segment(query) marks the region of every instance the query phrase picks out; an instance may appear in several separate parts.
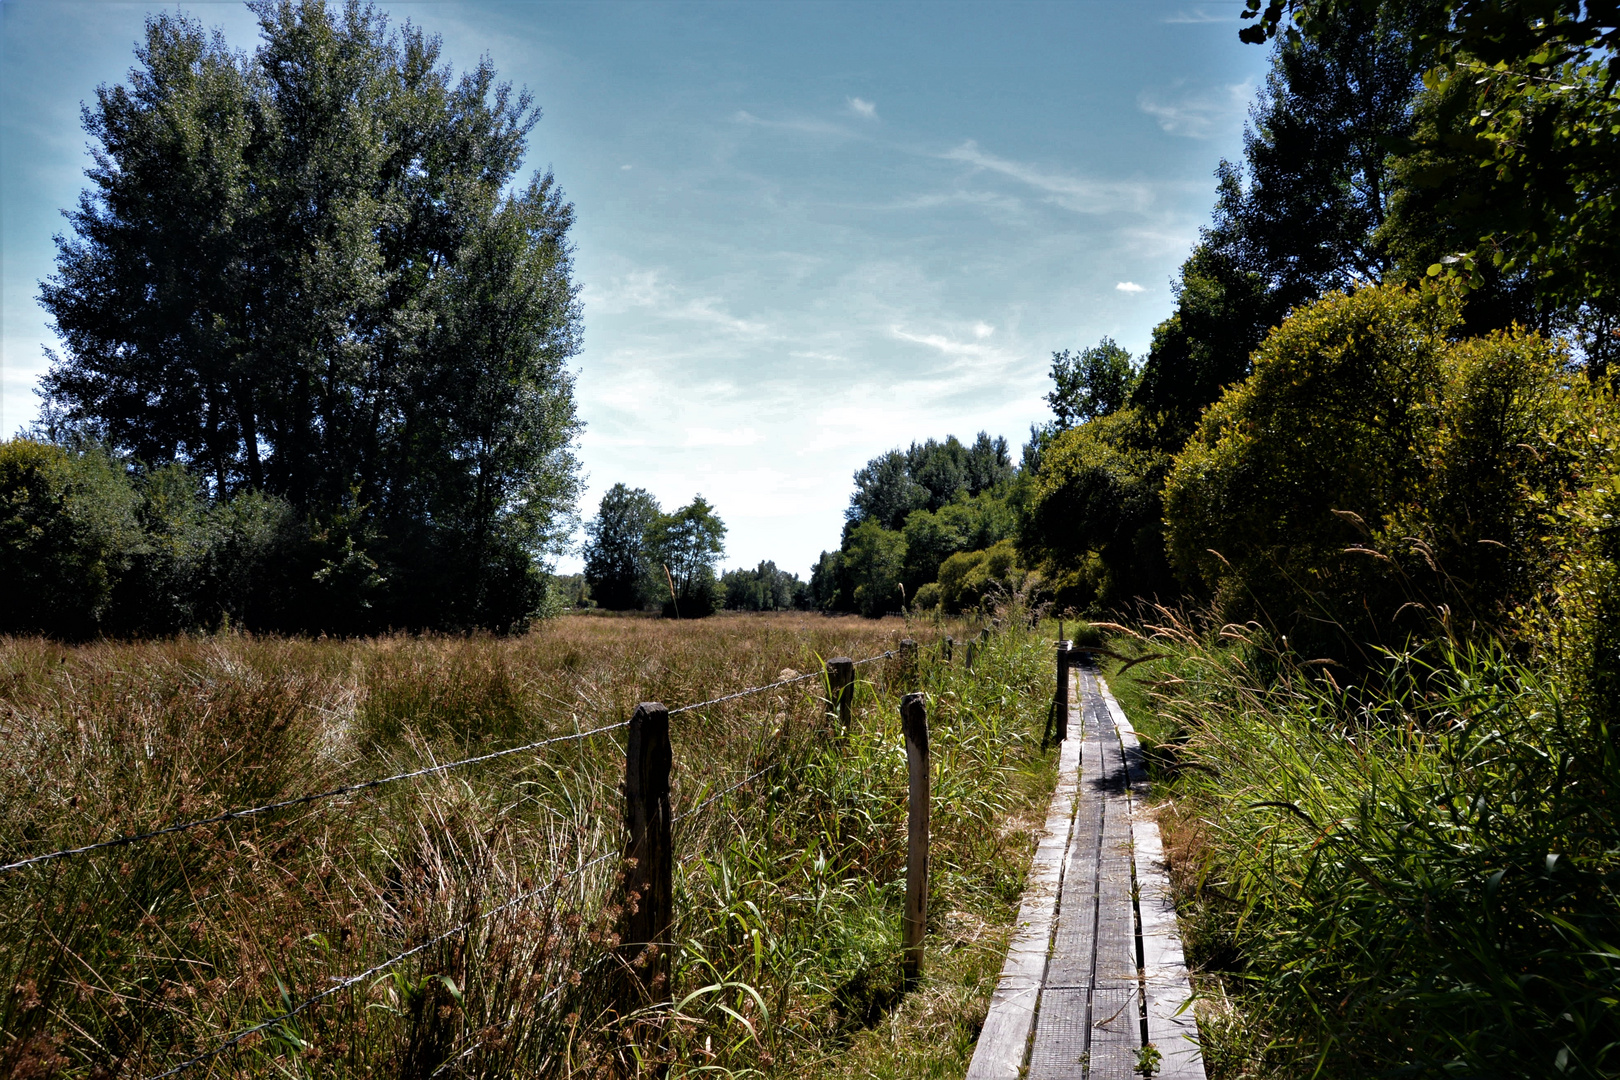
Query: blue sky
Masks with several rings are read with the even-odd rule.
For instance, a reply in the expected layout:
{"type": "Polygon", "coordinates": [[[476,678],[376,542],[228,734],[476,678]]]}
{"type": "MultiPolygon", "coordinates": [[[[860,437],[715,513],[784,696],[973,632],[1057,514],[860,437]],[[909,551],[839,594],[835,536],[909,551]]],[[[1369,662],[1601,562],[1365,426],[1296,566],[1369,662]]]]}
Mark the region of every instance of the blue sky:
{"type": "MultiPolygon", "coordinates": [[[[380,8],[438,34],[458,71],[487,52],[504,78],[530,89],[543,109],[524,172],[550,166],[577,209],[577,275],[585,302],[585,348],[576,362],[586,516],[614,481],[648,488],[670,509],[701,491],[729,524],[727,567],[769,558],[801,575],[838,537],[853,471],[878,452],[931,436],[1002,434],[1016,447],[1043,415],[1050,352],[1111,336],[1136,353],[1171,307],[1170,280],[1208,216],[1217,161],[1240,156],[1243,119],[1266,70],[1266,51],[1237,42],[1239,2],[1069,0],[1065,3],[379,3],[380,8]]],[[[35,298],[88,160],[77,111],[98,83],[123,81],[149,5],[69,0],[0,0],[0,433],[8,435],[35,418],[34,386],[54,338],[35,298]]],[[[244,49],[257,41],[251,15],[237,3],[180,4],[244,49]]]]}

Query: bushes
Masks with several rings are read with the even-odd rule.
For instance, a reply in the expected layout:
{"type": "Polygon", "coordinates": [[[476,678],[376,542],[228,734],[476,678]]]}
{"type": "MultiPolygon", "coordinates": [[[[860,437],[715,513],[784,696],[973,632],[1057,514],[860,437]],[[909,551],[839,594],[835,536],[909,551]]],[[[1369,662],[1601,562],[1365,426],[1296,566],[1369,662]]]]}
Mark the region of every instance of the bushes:
{"type": "Polygon", "coordinates": [[[948,613],[955,614],[990,600],[995,593],[1010,594],[1024,583],[1028,573],[1019,563],[1016,549],[1011,540],[1004,540],[985,550],[953,555],[941,566],[938,585],[938,601],[948,613]]]}
{"type": "Polygon", "coordinates": [[[548,580],[521,539],[499,530],[479,543],[457,541],[448,533],[385,537],[366,524],[361,507],[320,518],[300,518],[281,498],[250,490],[223,501],[209,498],[195,476],[176,464],[150,470],[133,469],[95,446],[72,449],[21,438],[0,444],[0,578],[7,583],[0,600],[0,633],[43,633],[72,640],[104,635],[160,635],[230,624],[257,630],[356,634],[393,626],[456,629],[484,626],[503,631],[520,628],[547,608],[548,580]]]}
{"type": "Polygon", "coordinates": [[[1170,774],[1172,803],[1164,817],[1194,964],[1222,979],[1244,1019],[1225,1030],[1209,1011],[1201,1016],[1212,1075],[1612,1076],[1619,1065],[1620,1019],[1611,1005],[1620,989],[1619,819],[1614,795],[1620,772],[1610,725],[1572,702],[1567,684],[1514,662],[1503,647],[1429,645],[1419,653],[1391,656],[1352,694],[1229,629],[1216,643],[1156,637],[1153,647],[1173,658],[1147,666],[1146,678],[1161,691],[1150,724],[1171,728],[1157,755],[1170,774]]]}
{"type": "Polygon", "coordinates": [[[1398,645],[1412,633],[1432,634],[1438,621],[1474,635],[1503,629],[1516,610],[1539,599],[1553,576],[1556,553],[1543,538],[1556,512],[1590,483],[1588,444],[1613,425],[1610,403],[1545,340],[1518,330],[1457,342],[1446,336],[1458,321],[1458,303],[1443,290],[1384,287],[1332,295],[1291,317],[1256,351],[1253,375],[1211,408],[1174,465],[1163,492],[1168,550],[1178,571],[1210,588],[1222,619],[1262,619],[1304,652],[1365,660],[1367,643],[1398,645]]]}
{"type": "Polygon", "coordinates": [[[1129,407],[1058,435],[1044,451],[1018,541],[1027,557],[1043,565],[1061,605],[1112,604],[1174,590],[1163,553],[1160,492],[1171,456],[1157,445],[1156,421],[1138,409],[1129,407]]]}
{"type": "Polygon", "coordinates": [[[123,473],[102,453],[73,454],[59,447],[21,438],[0,444],[0,565],[6,585],[0,592],[0,633],[39,630],[66,637],[82,637],[93,633],[109,613],[114,589],[140,547],[141,531],[135,515],[137,499],[123,473]]]}

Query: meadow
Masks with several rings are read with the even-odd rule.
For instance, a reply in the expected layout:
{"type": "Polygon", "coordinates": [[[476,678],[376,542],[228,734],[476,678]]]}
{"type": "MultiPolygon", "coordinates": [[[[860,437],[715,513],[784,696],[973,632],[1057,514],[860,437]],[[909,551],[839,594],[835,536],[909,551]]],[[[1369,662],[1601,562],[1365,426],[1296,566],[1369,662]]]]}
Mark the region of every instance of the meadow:
{"type": "Polygon", "coordinates": [[[697,622],[570,615],[515,637],[388,636],[347,640],[216,635],[70,646],[35,638],[0,638],[0,733],[11,761],[0,778],[0,864],[597,728],[609,730],[344,794],[0,873],[0,1066],[9,1076],[148,1077],[167,1075],[388,1076],[961,1076],[992,990],[1052,771],[1041,740],[1052,679],[1048,640],[1018,611],[1003,613],[969,673],[961,644],[948,663],[936,643],[979,627],[796,614],[717,617],[697,622]],[[915,676],[902,678],[893,658],[862,665],[851,729],[835,731],[818,677],[672,717],[676,941],[661,1002],[631,1018],[609,1019],[619,898],[624,722],[640,700],[678,707],[819,668],[831,656],[878,657],[908,635],[923,642],[915,676]],[[911,688],[928,693],[933,749],[933,866],[927,972],[914,987],[899,979],[907,774],[896,701],[911,688]]]}

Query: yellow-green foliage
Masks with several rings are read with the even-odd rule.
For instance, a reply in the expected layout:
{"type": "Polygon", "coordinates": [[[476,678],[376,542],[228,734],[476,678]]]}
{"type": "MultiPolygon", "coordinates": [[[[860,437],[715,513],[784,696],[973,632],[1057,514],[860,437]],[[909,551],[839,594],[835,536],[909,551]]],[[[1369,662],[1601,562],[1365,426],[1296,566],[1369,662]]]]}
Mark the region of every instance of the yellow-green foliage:
{"type": "Polygon", "coordinates": [[[0,600],[0,632],[38,627],[59,635],[82,636],[95,632],[111,601],[119,576],[140,544],[140,529],[135,516],[137,497],[123,471],[102,452],[73,453],[58,446],[20,438],[0,443],[0,564],[5,582],[0,600]]]}
{"type": "Polygon", "coordinates": [[[1060,603],[1082,604],[1099,597],[1103,602],[1159,591],[1164,567],[1159,493],[1171,459],[1153,438],[1152,419],[1136,408],[1127,408],[1061,433],[1046,450],[1033,481],[1028,518],[1021,539],[1026,552],[1041,563],[1044,576],[1052,583],[1062,583],[1060,603]]]}
{"type": "Polygon", "coordinates": [[[1019,564],[1017,552],[1011,540],[1004,540],[982,551],[959,553],[948,558],[939,569],[938,598],[946,611],[954,614],[978,604],[997,593],[1010,593],[1022,584],[1027,573],[1019,564]]]}
{"type": "Polygon", "coordinates": [[[1435,617],[1464,632],[1502,627],[1518,608],[1540,598],[1565,552],[1547,538],[1558,512],[1592,482],[1592,438],[1613,426],[1610,399],[1573,369],[1557,346],[1519,329],[1461,342],[1447,339],[1458,322],[1458,303],[1444,290],[1385,287],[1329,296],[1292,316],[1256,351],[1252,376],[1213,405],[1176,461],[1163,493],[1168,550],[1177,570],[1211,588],[1223,618],[1263,620],[1305,647],[1343,653],[1368,642],[1396,644],[1435,617]]]}

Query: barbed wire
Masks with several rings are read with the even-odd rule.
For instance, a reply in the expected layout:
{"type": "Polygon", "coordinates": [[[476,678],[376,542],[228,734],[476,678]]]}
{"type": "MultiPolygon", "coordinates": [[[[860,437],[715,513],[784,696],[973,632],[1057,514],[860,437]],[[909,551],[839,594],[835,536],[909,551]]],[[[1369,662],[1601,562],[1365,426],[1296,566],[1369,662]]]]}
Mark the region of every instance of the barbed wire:
{"type": "MultiPolygon", "coordinates": [[[[811,679],[819,679],[824,677],[824,671],[817,671],[742,690],[706,701],[687,705],[668,710],[669,715],[673,716],[678,714],[708,707],[728,701],[811,679]]],[[[894,656],[893,651],[886,652],[853,662],[853,667],[894,656]]]]}
{"type": "Polygon", "coordinates": [[[701,802],[671,817],[671,826],[683,819],[695,814],[715,802],[776,768],[780,763],[774,762],[706,798],[701,802]]]}
{"type": "MultiPolygon", "coordinates": [[[[251,817],[339,796],[361,792],[387,784],[462,767],[563,742],[575,740],[627,727],[628,720],[586,731],[553,737],[452,762],[435,765],[252,807],[228,811],[209,817],[170,825],[154,830],[46,853],[0,865],[0,874],[64,858],[155,839],[208,825],[251,817]]],[[[709,707],[732,700],[823,676],[825,672],[811,672],[669,710],[671,716],[709,707]]],[[[857,666],[893,657],[894,651],[887,651],[852,663],[857,666]]]]}
{"type": "Polygon", "coordinates": [[[164,1072],[149,1076],[145,1080],[163,1080],[216,1057],[237,1045],[250,1036],[293,1018],[322,1000],[380,973],[407,959],[469,930],[483,921],[547,891],[599,864],[621,854],[614,850],[601,854],[564,875],[518,896],[410,949],[396,955],[358,974],[341,979],[331,987],[312,996],[281,1014],[238,1032],[215,1047],[164,1072]]]}
{"type": "Polygon", "coordinates": [[[210,817],[167,826],[159,829],[35,856],[0,866],[2,873],[61,858],[148,840],[208,825],[255,816],[342,795],[356,793],[399,781],[445,771],[563,742],[581,739],[629,726],[627,720],[585,731],[553,737],[473,757],[436,765],[253,807],[229,811],[210,817]]]}

